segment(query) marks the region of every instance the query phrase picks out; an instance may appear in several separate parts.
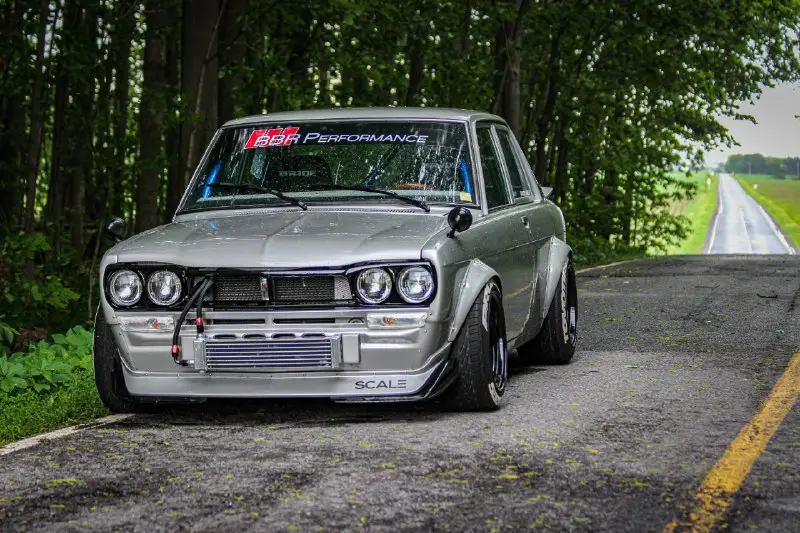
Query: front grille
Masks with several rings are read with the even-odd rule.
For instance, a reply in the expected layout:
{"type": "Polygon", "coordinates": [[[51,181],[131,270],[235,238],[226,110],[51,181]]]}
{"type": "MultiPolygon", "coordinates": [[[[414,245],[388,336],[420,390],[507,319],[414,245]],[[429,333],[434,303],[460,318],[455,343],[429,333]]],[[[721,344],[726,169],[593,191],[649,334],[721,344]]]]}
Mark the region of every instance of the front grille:
{"type": "Polygon", "coordinates": [[[273,280],[274,293],[273,297],[276,302],[326,302],[340,300],[350,300],[352,296],[349,283],[345,276],[276,276],[273,280]]]}
{"type": "Polygon", "coordinates": [[[219,302],[242,302],[265,301],[266,285],[262,288],[262,280],[260,276],[216,276],[213,288],[213,300],[219,302]]]}
{"type": "Polygon", "coordinates": [[[312,339],[270,340],[242,342],[209,342],[206,346],[207,369],[212,370],[218,370],[248,368],[285,368],[318,367],[330,368],[333,364],[333,344],[336,339],[328,338],[316,338],[312,339]]]}
{"type": "Polygon", "coordinates": [[[213,287],[207,294],[204,301],[225,305],[259,306],[271,303],[282,304],[322,303],[340,301],[349,301],[353,298],[348,278],[343,275],[270,275],[258,273],[259,274],[215,275],[213,287]]]}

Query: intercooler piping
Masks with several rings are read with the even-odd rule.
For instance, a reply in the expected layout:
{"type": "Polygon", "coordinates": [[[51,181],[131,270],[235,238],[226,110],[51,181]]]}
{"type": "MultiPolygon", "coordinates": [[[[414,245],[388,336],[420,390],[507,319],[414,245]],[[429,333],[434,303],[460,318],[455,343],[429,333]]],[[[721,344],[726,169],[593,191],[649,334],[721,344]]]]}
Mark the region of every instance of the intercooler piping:
{"type": "Polygon", "coordinates": [[[173,334],[171,351],[174,362],[179,365],[186,366],[190,365],[189,361],[181,359],[180,335],[180,331],[188,313],[195,302],[197,302],[197,313],[196,324],[198,328],[198,334],[202,333],[204,325],[202,314],[202,302],[205,295],[213,283],[213,278],[206,278],[194,292],[190,297],[182,311],[175,327],[173,334]]]}

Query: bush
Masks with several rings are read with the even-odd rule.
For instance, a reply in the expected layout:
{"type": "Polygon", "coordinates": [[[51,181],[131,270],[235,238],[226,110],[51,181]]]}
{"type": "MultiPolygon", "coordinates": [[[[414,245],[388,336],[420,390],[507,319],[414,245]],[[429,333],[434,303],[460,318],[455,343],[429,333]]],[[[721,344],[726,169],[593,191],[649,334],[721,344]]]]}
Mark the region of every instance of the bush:
{"type": "MultiPolygon", "coordinates": [[[[11,328],[7,323],[0,321],[0,357],[5,356],[9,353],[10,348],[13,344],[15,336],[19,333],[15,329],[11,328]]],[[[0,315],[0,319],[2,319],[3,315],[0,315]]]]}
{"type": "Polygon", "coordinates": [[[50,391],[38,393],[32,388],[18,394],[0,400],[0,445],[55,428],[82,422],[106,415],[108,412],[101,402],[91,373],[77,373],[77,375],[50,391]]]}
{"type": "Polygon", "coordinates": [[[582,239],[576,239],[568,241],[573,250],[573,261],[578,268],[584,268],[597,265],[601,265],[634,258],[644,257],[646,254],[645,250],[641,248],[628,246],[622,243],[610,243],[598,237],[592,238],[586,237],[582,239]]]}
{"type": "MultiPolygon", "coordinates": [[[[52,344],[44,341],[29,345],[27,352],[19,352],[8,356],[8,346],[0,346],[0,401],[28,391],[38,393],[51,390],[64,384],[81,375],[92,375],[92,349],[93,333],[77,325],[65,334],[54,334],[52,344]]],[[[8,326],[0,323],[0,335],[6,330],[4,339],[10,347],[14,334],[8,335],[8,326]]]]}
{"type": "Polygon", "coordinates": [[[64,334],[54,334],[51,342],[42,341],[29,344],[27,351],[10,354],[16,332],[5,322],[0,322],[0,445],[57,427],[81,422],[105,415],[107,411],[100,399],[95,386],[92,363],[92,332],[78,325],[64,334]]]}
{"type": "Polygon", "coordinates": [[[81,295],[65,285],[62,279],[81,280],[82,268],[77,268],[68,261],[61,264],[50,263],[41,265],[41,259],[51,248],[45,236],[40,233],[26,234],[21,233],[0,235],[0,303],[6,311],[5,321],[15,328],[42,326],[49,330],[63,329],[77,322],[80,310],[76,305],[81,295]],[[35,265],[29,278],[25,272],[30,263],[35,265]]]}

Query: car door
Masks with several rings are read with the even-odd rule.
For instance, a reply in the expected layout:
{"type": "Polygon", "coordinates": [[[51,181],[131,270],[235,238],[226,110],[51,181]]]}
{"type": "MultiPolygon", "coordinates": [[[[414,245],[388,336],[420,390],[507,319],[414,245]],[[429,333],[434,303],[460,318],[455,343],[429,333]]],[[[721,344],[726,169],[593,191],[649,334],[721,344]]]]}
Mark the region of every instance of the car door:
{"type": "MultiPolygon", "coordinates": [[[[539,263],[541,259],[540,250],[548,243],[550,238],[554,233],[552,211],[548,209],[541,194],[541,190],[536,182],[531,169],[522,151],[511,132],[505,126],[496,126],[495,128],[500,147],[507,170],[515,203],[519,205],[523,216],[528,222],[528,227],[530,238],[529,244],[532,258],[530,265],[530,272],[532,287],[531,298],[536,294],[539,277],[539,263]]],[[[529,305],[529,310],[533,311],[535,307],[532,299],[529,305]]],[[[532,324],[530,320],[528,324],[538,330],[538,323],[532,324]]]]}
{"type": "Polygon", "coordinates": [[[529,200],[516,202],[513,198],[507,168],[493,123],[479,122],[476,126],[476,131],[482,177],[483,193],[488,212],[482,225],[485,233],[482,260],[498,272],[501,278],[507,335],[510,341],[523,333],[530,314],[530,304],[533,290],[532,263],[534,259],[527,216],[529,200]]]}

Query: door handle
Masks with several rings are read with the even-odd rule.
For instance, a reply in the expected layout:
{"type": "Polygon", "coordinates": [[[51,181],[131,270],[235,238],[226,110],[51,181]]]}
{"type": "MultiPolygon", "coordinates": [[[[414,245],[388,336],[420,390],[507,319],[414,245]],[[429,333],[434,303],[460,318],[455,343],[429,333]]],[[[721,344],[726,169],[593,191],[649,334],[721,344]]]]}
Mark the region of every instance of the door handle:
{"type": "Polygon", "coordinates": [[[529,220],[527,216],[522,216],[521,219],[522,222],[525,227],[528,228],[529,226],[529,220]]]}

